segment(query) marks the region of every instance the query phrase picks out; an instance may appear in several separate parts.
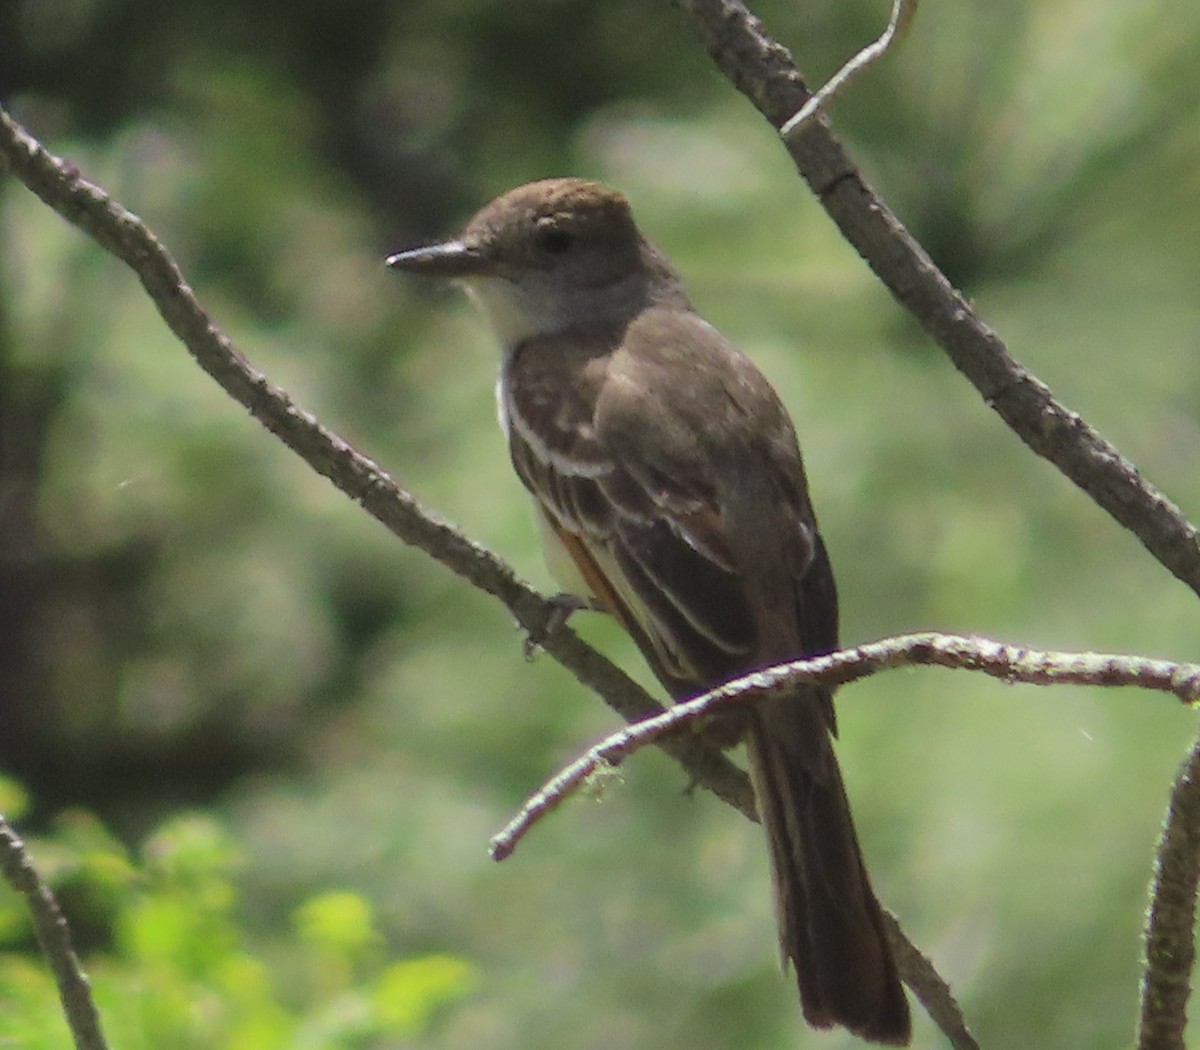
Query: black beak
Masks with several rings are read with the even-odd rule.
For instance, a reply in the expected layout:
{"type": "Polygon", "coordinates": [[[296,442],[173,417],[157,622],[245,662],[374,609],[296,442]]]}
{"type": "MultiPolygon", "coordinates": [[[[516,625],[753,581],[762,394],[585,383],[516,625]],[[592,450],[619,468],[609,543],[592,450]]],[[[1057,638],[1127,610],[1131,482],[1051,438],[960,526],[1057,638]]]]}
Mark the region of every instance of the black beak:
{"type": "Polygon", "coordinates": [[[458,240],[454,240],[401,252],[387,258],[386,265],[392,269],[442,278],[462,278],[485,275],[490,272],[491,267],[486,257],[477,250],[458,240]]]}

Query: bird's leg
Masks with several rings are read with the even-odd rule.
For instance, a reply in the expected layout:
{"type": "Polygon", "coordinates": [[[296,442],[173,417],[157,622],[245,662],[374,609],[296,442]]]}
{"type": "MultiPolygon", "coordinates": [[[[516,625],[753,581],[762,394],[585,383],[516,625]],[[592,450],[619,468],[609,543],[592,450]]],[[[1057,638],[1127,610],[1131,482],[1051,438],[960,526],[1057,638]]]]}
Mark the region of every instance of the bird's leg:
{"type": "Polygon", "coordinates": [[[530,630],[523,643],[523,652],[525,659],[532,660],[537,654],[545,640],[566,625],[572,615],[579,611],[609,612],[607,607],[596,598],[561,592],[547,597],[546,602],[551,608],[546,620],[539,630],[530,630]]]}

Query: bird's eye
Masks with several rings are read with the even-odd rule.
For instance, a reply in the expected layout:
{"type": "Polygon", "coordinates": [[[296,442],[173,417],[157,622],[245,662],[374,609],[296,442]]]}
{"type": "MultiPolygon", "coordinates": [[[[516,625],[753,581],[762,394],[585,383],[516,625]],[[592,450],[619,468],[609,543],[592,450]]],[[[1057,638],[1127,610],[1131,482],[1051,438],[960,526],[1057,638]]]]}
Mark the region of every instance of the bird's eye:
{"type": "Polygon", "coordinates": [[[573,243],[573,235],[568,231],[555,227],[547,227],[538,232],[537,242],[540,248],[552,254],[561,254],[569,250],[573,243]]]}

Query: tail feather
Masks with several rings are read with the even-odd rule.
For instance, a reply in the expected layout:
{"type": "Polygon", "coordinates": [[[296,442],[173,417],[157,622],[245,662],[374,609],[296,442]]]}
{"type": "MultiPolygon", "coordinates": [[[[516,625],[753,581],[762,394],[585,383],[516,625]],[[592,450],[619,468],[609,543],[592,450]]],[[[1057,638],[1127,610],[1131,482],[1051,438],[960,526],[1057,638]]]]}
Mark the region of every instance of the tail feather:
{"type": "Polygon", "coordinates": [[[781,955],[794,966],[805,1019],[817,1029],[841,1025],[870,1042],[906,1046],[911,1038],[910,1012],[886,935],[882,911],[870,885],[851,818],[843,783],[819,704],[790,700],[769,701],[755,713],[748,740],[749,761],[762,823],[768,839],[781,955]]]}

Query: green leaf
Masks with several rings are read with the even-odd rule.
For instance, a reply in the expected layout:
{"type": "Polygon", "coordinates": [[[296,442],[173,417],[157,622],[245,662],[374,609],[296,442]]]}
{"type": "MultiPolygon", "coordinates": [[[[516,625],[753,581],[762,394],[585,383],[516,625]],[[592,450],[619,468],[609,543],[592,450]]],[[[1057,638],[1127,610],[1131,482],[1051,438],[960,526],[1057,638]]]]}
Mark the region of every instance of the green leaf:
{"type": "Polygon", "coordinates": [[[319,948],[350,955],[355,955],[380,943],[380,937],[374,926],[374,916],[371,904],[363,897],[348,891],[332,891],[310,898],[294,912],[294,923],[299,936],[308,943],[319,948]]]}
{"type": "Polygon", "coordinates": [[[477,985],[477,975],[470,963],[458,957],[439,954],[400,962],[386,969],[376,984],[373,1000],[381,1025],[394,1034],[402,1037],[418,1035],[427,1030],[436,1011],[469,995],[477,985]]]}

